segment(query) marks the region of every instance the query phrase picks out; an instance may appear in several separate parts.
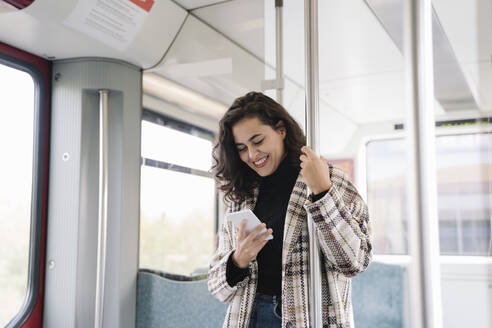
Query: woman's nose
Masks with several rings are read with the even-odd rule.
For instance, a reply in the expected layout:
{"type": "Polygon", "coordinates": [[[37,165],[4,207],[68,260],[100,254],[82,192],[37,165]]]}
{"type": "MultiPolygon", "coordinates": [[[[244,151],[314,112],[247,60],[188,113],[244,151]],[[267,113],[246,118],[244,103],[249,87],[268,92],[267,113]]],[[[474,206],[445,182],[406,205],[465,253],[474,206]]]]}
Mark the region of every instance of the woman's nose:
{"type": "Polygon", "coordinates": [[[249,154],[249,156],[251,160],[254,160],[257,152],[257,149],[254,147],[250,147],[248,148],[249,154]]]}

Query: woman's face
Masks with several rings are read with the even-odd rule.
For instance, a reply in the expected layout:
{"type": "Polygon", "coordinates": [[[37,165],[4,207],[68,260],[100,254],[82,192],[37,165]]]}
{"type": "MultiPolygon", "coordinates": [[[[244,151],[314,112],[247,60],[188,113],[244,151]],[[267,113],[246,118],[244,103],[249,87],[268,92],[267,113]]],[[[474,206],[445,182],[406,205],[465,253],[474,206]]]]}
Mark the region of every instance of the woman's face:
{"type": "Polygon", "coordinates": [[[285,154],[284,143],[286,132],[284,126],[274,129],[268,125],[263,124],[256,116],[251,118],[245,118],[236,123],[232,128],[232,132],[234,137],[234,141],[241,160],[244,162],[259,175],[263,177],[270,175],[277,169],[285,154]]]}

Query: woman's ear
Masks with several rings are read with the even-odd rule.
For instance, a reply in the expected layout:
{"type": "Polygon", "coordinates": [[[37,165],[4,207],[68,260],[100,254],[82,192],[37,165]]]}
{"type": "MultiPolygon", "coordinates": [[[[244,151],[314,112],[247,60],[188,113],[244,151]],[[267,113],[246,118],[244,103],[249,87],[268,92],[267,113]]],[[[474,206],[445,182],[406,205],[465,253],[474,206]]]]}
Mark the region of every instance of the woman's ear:
{"type": "Polygon", "coordinates": [[[279,132],[283,139],[286,135],[286,129],[283,121],[281,120],[279,120],[275,126],[277,131],[279,132]]]}

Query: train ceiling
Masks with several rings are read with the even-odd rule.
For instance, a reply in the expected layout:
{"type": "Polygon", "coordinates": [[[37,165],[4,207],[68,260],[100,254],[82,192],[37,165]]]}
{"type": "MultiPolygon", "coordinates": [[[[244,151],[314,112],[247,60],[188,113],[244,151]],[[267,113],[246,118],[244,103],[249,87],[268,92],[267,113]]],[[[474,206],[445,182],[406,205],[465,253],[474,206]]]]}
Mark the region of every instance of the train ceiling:
{"type": "MultiPolygon", "coordinates": [[[[261,80],[274,78],[275,49],[274,0],[233,0],[227,1],[195,0],[155,1],[144,23],[131,43],[123,50],[67,26],[67,19],[80,2],[76,0],[37,0],[24,10],[12,10],[0,5],[0,40],[39,55],[55,60],[80,57],[107,57],[123,60],[143,68],[146,73],[167,78],[225,105],[248,90],[261,88],[261,80]]],[[[345,123],[349,135],[360,124],[401,120],[404,112],[403,58],[395,27],[404,24],[386,13],[399,4],[401,0],[319,0],[320,91],[322,115],[329,117],[334,125],[345,123]]],[[[433,0],[436,21],[441,29],[440,39],[448,50],[443,62],[447,64],[452,57],[452,69],[441,71],[436,79],[436,91],[442,84],[452,91],[442,97],[436,94],[436,116],[475,116],[492,111],[492,6],[490,0],[433,0]]],[[[301,120],[304,102],[303,0],[284,0],[284,66],[287,94],[284,104],[301,120]]]]}

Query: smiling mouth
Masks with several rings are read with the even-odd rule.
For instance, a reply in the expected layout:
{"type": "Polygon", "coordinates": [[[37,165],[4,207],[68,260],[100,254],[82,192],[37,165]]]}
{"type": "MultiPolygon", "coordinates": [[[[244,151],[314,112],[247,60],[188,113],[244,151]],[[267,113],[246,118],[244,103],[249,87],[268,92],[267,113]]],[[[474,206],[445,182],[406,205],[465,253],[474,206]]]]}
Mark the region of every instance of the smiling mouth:
{"type": "Polygon", "coordinates": [[[253,164],[254,164],[256,168],[260,168],[264,166],[265,165],[267,161],[269,156],[265,156],[267,157],[264,157],[257,161],[253,162],[253,164]]]}

